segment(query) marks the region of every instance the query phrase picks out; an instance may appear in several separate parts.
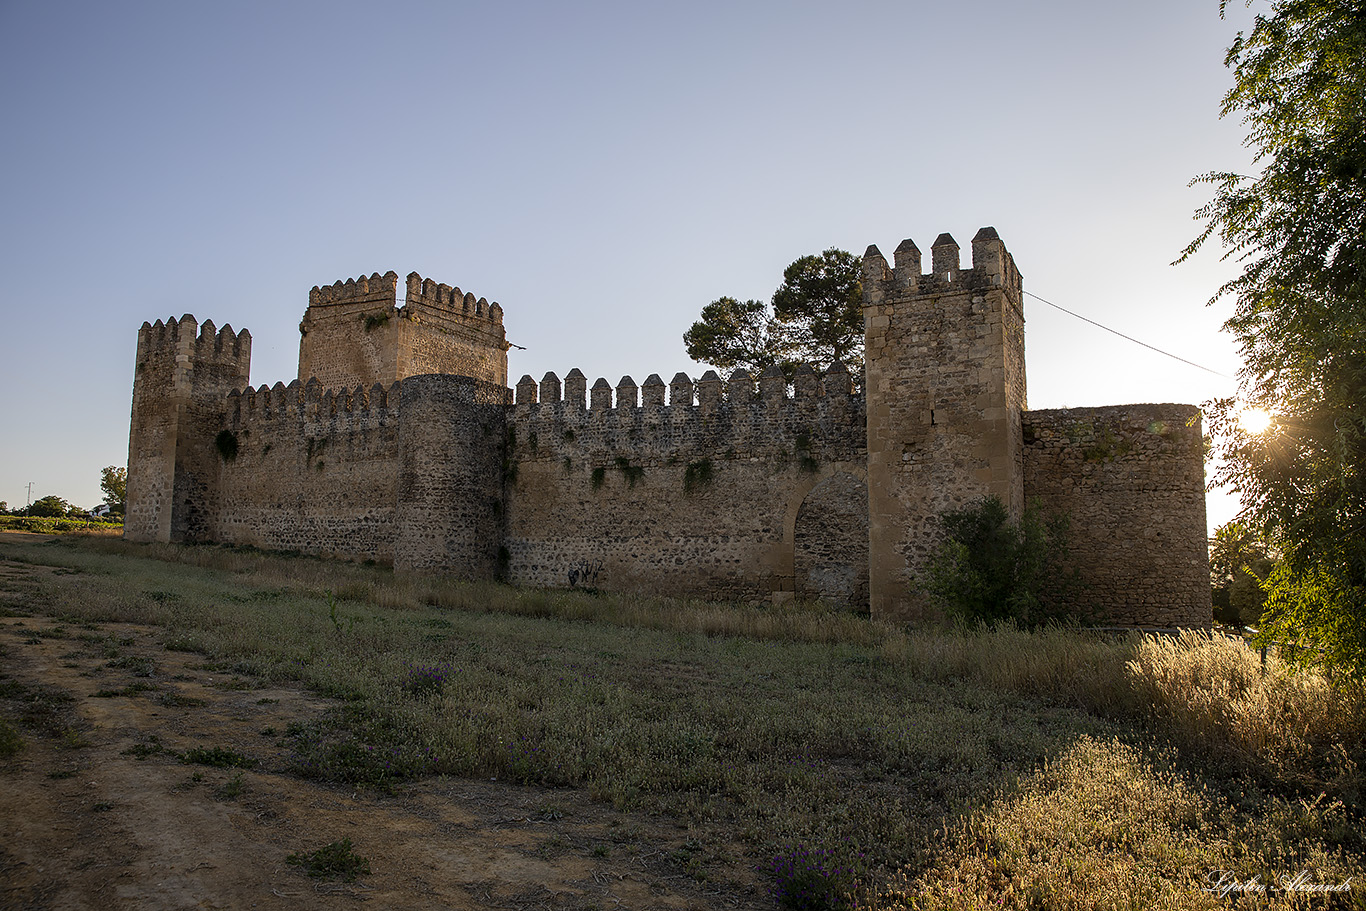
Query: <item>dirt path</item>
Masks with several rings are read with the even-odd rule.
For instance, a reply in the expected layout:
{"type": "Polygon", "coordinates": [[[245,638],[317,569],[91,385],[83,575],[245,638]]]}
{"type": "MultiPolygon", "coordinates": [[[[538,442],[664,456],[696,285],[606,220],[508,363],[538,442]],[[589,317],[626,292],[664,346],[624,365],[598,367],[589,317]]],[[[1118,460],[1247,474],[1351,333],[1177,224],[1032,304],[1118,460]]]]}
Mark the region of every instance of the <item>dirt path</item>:
{"type": "MultiPolygon", "coordinates": [[[[768,907],[738,848],[725,860],[700,863],[699,846],[672,820],[614,811],[581,793],[458,779],[430,779],[389,795],[318,785],[285,773],[283,734],[290,723],[317,718],[330,703],[308,693],[214,671],[198,655],[166,650],[158,629],[124,624],[64,623],[45,617],[0,616],[0,716],[17,725],[24,747],[0,764],[0,907],[7,909],[283,909],[348,907],[361,902],[384,909],[679,909],[768,907]],[[348,838],[372,870],[353,883],[311,878],[285,858],[348,838]],[[231,751],[258,761],[248,770],[187,764],[176,755],[195,747],[231,751]]],[[[0,562],[0,607],[7,587],[47,568],[0,562]]]]}

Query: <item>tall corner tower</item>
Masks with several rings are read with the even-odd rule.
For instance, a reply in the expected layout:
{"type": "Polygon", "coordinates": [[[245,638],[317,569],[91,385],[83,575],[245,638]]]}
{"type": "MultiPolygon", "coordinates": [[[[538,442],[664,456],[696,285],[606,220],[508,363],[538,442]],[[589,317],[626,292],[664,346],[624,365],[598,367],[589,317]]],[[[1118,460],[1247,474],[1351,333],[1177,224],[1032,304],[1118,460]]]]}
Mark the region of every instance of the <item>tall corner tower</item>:
{"type": "Polygon", "coordinates": [[[937,544],[936,516],[984,496],[996,495],[1016,518],[1023,512],[1022,413],[1026,399],[1021,275],[994,228],[984,227],[972,240],[972,268],[961,269],[959,244],[947,233],[939,235],[931,249],[931,271],[922,274],[922,253],[909,238],[897,247],[892,268],[875,245],[868,248],[863,261],[870,541],[870,602],[874,617],[918,618],[928,611],[916,577],[937,544]]]}
{"type": "Polygon", "coordinates": [[[131,416],[127,486],[127,508],[124,537],[138,541],[198,541],[212,539],[217,504],[220,461],[217,438],[224,425],[228,393],[248,385],[252,338],[245,329],[235,334],[227,324],[219,332],[210,320],[201,325],[188,313],[178,321],[144,323],[139,331],[131,416]]]}

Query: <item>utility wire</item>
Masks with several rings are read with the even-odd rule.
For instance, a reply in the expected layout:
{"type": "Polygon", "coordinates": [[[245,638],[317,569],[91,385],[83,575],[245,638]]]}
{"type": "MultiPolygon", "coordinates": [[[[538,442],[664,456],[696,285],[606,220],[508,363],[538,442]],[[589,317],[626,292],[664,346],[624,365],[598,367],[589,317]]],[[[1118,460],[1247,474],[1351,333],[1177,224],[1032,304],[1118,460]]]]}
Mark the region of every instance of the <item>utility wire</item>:
{"type": "Polygon", "coordinates": [[[1204,366],[1141,341],[1086,317],[1062,307],[1026,290],[1023,293],[1053,308],[1150,350],[1217,376],[1236,381],[1235,377],[1204,366]]]}

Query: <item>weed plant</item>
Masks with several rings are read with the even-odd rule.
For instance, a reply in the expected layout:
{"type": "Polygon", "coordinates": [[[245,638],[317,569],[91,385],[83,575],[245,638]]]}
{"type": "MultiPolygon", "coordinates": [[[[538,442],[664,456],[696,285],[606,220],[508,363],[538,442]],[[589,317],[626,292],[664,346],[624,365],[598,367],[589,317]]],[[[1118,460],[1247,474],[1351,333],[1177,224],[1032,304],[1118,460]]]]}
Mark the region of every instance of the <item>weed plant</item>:
{"type": "Polygon", "coordinates": [[[197,764],[211,767],[248,769],[252,768],[257,764],[256,760],[230,749],[218,747],[210,748],[192,748],[180,754],[180,761],[187,764],[197,764]]]}
{"type": "Polygon", "coordinates": [[[217,672],[307,686],[340,702],[333,712],[285,733],[286,765],[307,778],[391,788],[422,775],[443,774],[579,787],[619,808],[671,814],[700,845],[733,845],[760,866],[792,845],[805,844],[830,869],[866,869],[863,903],[888,907],[1213,907],[1198,885],[1215,868],[1247,878],[1312,871],[1321,881],[1364,880],[1360,769],[1366,758],[1366,699],[1359,685],[1291,672],[1272,657],[1264,664],[1239,641],[1195,633],[1175,638],[1091,635],[1062,629],[912,630],[813,605],[761,608],[397,577],[388,569],[225,548],[152,545],[67,537],[43,545],[0,540],[0,557],[66,567],[67,574],[46,576],[22,608],[81,621],[126,621],[157,625],[168,644],[202,653],[217,672]]]}
{"type": "Polygon", "coordinates": [[[6,719],[0,718],[0,759],[7,759],[18,754],[24,748],[24,741],[16,726],[6,719]]]}
{"type": "Polygon", "coordinates": [[[353,882],[361,875],[369,875],[371,871],[368,859],[356,853],[349,838],[345,838],[338,842],[333,842],[312,852],[299,852],[288,855],[285,861],[291,865],[298,866],[311,877],[332,878],[339,879],[345,882],[353,882]]]}
{"type": "Polygon", "coordinates": [[[411,695],[419,697],[437,695],[457,670],[449,662],[438,664],[413,664],[408,670],[403,689],[411,695]]]}
{"type": "Polygon", "coordinates": [[[214,799],[221,801],[229,801],[234,800],[242,794],[245,789],[242,772],[238,771],[214,792],[214,799]]]}
{"type": "Polygon", "coordinates": [[[781,853],[772,860],[765,871],[771,881],[770,895],[778,908],[793,911],[843,911],[852,907],[856,883],[854,870],[842,867],[829,849],[810,849],[802,844],[781,853]]]}

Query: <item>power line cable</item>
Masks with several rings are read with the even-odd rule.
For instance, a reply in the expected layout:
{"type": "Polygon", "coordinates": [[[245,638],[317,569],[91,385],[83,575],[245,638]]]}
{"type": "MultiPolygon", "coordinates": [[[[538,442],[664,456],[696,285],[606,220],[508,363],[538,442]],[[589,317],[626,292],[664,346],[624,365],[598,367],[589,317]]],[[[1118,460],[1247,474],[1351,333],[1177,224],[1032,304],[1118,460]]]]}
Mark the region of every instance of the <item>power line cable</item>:
{"type": "Polygon", "coordinates": [[[1025,289],[1023,293],[1053,308],[1150,350],[1201,370],[1229,380],[1236,380],[1237,378],[1194,362],[1139,340],[1058,305],[1039,296],[1025,289]]]}

